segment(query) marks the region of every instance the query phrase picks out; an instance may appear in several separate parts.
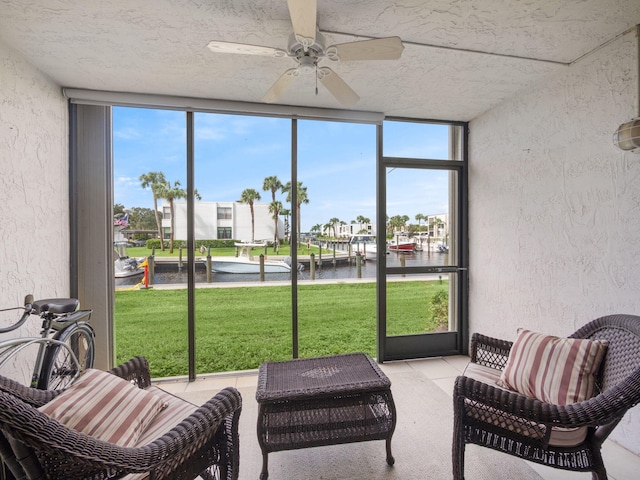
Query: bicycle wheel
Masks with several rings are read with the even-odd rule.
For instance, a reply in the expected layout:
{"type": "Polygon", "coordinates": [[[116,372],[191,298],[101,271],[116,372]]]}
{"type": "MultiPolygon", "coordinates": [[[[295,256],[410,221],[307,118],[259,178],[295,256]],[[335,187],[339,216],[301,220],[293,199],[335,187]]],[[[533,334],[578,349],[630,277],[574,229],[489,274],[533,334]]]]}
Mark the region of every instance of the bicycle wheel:
{"type": "Polygon", "coordinates": [[[85,323],[76,323],[57,333],[53,338],[68,345],[78,360],[79,366],[74,362],[69,350],[60,345],[52,344],[48,346],[45,355],[40,377],[38,383],[38,388],[50,390],[64,389],[75,379],[79,371],[93,367],[95,352],[94,333],[92,327],[85,323]]]}

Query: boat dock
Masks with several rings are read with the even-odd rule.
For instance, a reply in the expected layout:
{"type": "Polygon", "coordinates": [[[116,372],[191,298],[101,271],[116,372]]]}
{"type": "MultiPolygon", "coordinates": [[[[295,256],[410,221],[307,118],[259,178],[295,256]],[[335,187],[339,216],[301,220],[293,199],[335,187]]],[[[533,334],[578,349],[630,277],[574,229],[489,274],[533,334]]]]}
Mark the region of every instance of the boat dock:
{"type": "MultiPolygon", "coordinates": [[[[356,260],[356,255],[336,250],[335,254],[326,252],[321,255],[314,254],[315,263],[317,267],[337,265],[344,265],[355,264],[356,260]]],[[[188,258],[156,256],[154,262],[156,271],[161,270],[165,271],[179,269],[186,267],[188,258]]],[[[194,259],[196,269],[202,268],[206,268],[207,256],[198,255],[194,259]]],[[[297,262],[305,266],[305,268],[309,268],[311,261],[311,255],[297,255],[297,262]]],[[[268,254],[265,258],[283,260],[285,256],[268,254]]],[[[369,260],[372,260],[371,255],[369,255],[369,260]]]]}

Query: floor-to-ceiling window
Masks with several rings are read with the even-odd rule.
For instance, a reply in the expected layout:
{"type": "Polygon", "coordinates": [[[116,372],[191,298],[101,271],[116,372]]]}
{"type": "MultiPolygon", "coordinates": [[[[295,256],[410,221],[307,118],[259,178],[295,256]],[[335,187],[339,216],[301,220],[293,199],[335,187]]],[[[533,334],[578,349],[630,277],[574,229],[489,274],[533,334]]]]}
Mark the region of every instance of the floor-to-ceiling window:
{"type": "Polygon", "coordinates": [[[270,265],[275,269],[290,255],[285,224],[286,194],[281,190],[291,177],[291,122],[287,119],[226,114],[196,113],[195,120],[195,187],[201,198],[195,202],[196,271],[198,279],[195,297],[195,343],[196,371],[200,373],[256,368],[264,359],[283,360],[291,357],[291,271],[270,271],[270,265]],[[260,274],[260,255],[266,272],[260,274]],[[207,278],[207,260],[213,265],[207,278]]]}
{"type": "Polygon", "coordinates": [[[306,261],[304,270],[300,272],[298,286],[299,355],[304,357],[362,351],[376,356],[376,259],[370,250],[368,258],[357,253],[365,246],[352,241],[359,234],[373,231],[376,208],[375,181],[376,169],[376,126],[351,123],[310,121],[298,121],[297,162],[297,175],[300,188],[300,253],[307,258],[313,253],[314,269],[306,261]]]}
{"type": "Polygon", "coordinates": [[[114,270],[115,301],[114,318],[116,363],[120,364],[135,355],[144,355],[155,367],[155,376],[172,376],[186,374],[188,362],[188,301],[185,268],[190,253],[184,247],[185,236],[182,230],[176,235],[176,218],[179,213],[184,220],[184,198],[187,186],[186,167],[186,112],[154,109],[115,107],[113,112],[114,270]],[[142,264],[145,258],[153,270],[150,279],[142,264]]]}
{"type": "Polygon", "coordinates": [[[125,238],[113,238],[114,242],[126,242],[126,256],[138,261],[152,260],[152,273],[115,280],[115,348],[118,361],[133,354],[143,354],[162,367],[154,376],[191,373],[189,361],[197,373],[254,368],[263,361],[365,350],[381,360],[460,351],[463,347],[464,285],[466,270],[464,215],[465,180],[464,125],[396,121],[375,125],[370,123],[289,119],[276,117],[113,107],[114,230],[125,238]],[[235,273],[228,264],[242,263],[246,252],[256,272],[235,273]],[[268,262],[290,261],[290,271],[276,272],[265,270],[268,262]],[[411,253],[400,249],[406,240],[414,245],[411,253]],[[115,225],[124,218],[128,226],[115,225]],[[191,270],[194,285],[187,282],[191,270]],[[434,342],[447,348],[433,348],[434,342]]]}

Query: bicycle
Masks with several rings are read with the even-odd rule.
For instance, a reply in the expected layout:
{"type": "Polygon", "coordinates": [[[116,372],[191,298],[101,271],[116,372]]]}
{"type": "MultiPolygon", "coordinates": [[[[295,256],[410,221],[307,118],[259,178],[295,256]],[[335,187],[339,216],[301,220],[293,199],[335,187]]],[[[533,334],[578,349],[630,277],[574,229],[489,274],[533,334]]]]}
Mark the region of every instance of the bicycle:
{"type": "Polygon", "coordinates": [[[63,389],[71,383],[84,369],[93,367],[95,352],[94,329],[87,323],[93,310],[79,310],[79,300],[71,298],[59,298],[34,301],[32,295],[26,295],[23,307],[15,307],[0,310],[5,311],[23,309],[24,312],[18,322],[8,327],[0,328],[0,334],[15,330],[22,326],[31,315],[38,315],[42,320],[41,337],[20,337],[0,342],[0,370],[22,351],[37,344],[38,350],[30,386],[34,388],[49,390],[63,389]]]}

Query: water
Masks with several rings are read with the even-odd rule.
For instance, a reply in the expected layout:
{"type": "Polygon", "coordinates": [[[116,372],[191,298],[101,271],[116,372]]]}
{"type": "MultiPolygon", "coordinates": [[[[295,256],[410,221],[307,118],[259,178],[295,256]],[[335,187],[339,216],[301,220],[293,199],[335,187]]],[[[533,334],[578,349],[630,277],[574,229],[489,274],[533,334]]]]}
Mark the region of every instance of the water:
{"type": "MultiPolygon", "coordinates": [[[[401,267],[401,257],[404,257],[406,267],[425,266],[444,266],[449,264],[449,254],[431,253],[417,251],[412,253],[390,253],[386,255],[387,267],[401,267]]],[[[325,255],[322,261],[322,266],[316,266],[315,279],[320,280],[337,280],[353,278],[357,278],[357,269],[355,265],[340,264],[333,266],[331,255],[325,255]]],[[[156,267],[154,278],[155,284],[187,284],[187,270],[178,271],[177,265],[168,266],[156,267]]],[[[212,277],[212,283],[249,282],[260,282],[259,274],[239,274],[219,273],[213,272],[212,277]]],[[[361,278],[376,278],[376,261],[362,261],[361,270],[361,278]]],[[[289,281],[292,273],[266,273],[264,281],[289,281]]],[[[116,278],[116,286],[133,286],[141,281],[142,276],[124,278],[116,278]]],[[[196,264],[196,283],[207,283],[206,269],[203,264],[196,264]]],[[[304,269],[298,272],[298,280],[309,280],[311,272],[307,264],[304,269]]]]}

